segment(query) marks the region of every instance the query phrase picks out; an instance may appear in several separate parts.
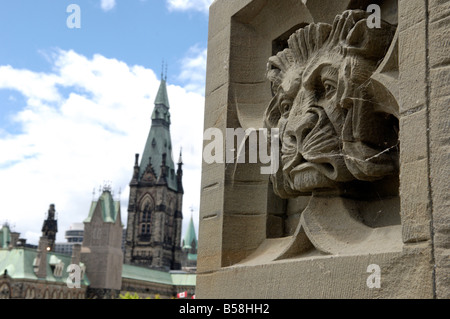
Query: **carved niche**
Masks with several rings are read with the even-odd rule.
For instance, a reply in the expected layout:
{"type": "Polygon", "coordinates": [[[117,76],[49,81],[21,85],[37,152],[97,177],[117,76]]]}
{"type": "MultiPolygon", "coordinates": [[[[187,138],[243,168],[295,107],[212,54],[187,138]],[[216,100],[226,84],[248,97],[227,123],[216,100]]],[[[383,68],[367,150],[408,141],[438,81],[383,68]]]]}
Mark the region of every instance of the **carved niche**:
{"type": "Polygon", "coordinates": [[[383,63],[395,40],[396,26],[383,21],[380,28],[370,27],[367,22],[368,13],[360,10],[348,10],[337,16],[332,25],[325,23],[312,23],[294,32],[288,39],[288,47],[269,59],[267,76],[272,85],[273,98],[265,111],[264,119],[266,128],[279,128],[279,159],[280,167],[271,177],[274,193],[288,202],[302,196],[309,196],[309,203],[301,212],[298,224],[293,234],[266,241],[258,250],[257,255],[266,249],[266,258],[270,251],[274,260],[309,254],[338,254],[371,253],[401,250],[402,245],[399,209],[398,177],[399,171],[398,104],[390,91],[374,79],[374,75],[383,63]],[[278,248],[272,249],[275,241],[278,248]]]}

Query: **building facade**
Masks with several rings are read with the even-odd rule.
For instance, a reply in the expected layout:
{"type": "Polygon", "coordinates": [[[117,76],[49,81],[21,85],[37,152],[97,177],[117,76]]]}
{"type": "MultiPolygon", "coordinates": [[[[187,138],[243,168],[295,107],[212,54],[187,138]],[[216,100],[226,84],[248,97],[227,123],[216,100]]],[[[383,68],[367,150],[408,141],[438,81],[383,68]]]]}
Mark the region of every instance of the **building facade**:
{"type": "Polygon", "coordinates": [[[123,255],[121,247],[122,243],[122,233],[123,226],[121,221],[120,202],[114,200],[109,187],[104,187],[103,191],[98,200],[92,202],[88,217],[84,221],[84,236],[81,251],[81,258],[87,267],[90,280],[87,298],[117,298],[121,288],[121,283],[123,260],[123,255]]]}
{"type": "Polygon", "coordinates": [[[86,274],[86,268],[80,259],[80,244],[73,250],[74,254],[72,256],[58,253],[51,250],[51,240],[47,240],[46,236],[41,236],[37,249],[24,244],[24,240],[19,240],[19,233],[11,232],[8,225],[4,225],[0,231],[0,299],[85,299],[87,289],[90,284],[86,274]],[[71,275],[67,270],[68,265],[79,265],[79,281],[74,285],[71,275]]]}

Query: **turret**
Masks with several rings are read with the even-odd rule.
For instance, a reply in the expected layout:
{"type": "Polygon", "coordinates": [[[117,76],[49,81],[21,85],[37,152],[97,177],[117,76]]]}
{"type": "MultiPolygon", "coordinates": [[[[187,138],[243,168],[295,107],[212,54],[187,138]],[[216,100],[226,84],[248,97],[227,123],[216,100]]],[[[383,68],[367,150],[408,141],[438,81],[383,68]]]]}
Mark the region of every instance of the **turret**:
{"type": "Polygon", "coordinates": [[[181,182],[182,176],[182,162],[180,157],[177,171],[173,158],[172,142],[170,132],[170,108],[167,91],[166,76],[162,75],[160,85],[154,102],[154,106],[151,117],[151,125],[139,165],[137,156],[130,187],[124,263],[139,265],[161,270],[180,269],[181,236],[182,212],[181,213],[183,191],[181,182]]]}
{"type": "Polygon", "coordinates": [[[54,204],[50,204],[48,211],[47,219],[44,221],[42,229],[42,236],[47,238],[49,251],[53,251],[56,237],[56,234],[58,230],[57,225],[57,221],[55,218],[55,206],[54,204]]]}

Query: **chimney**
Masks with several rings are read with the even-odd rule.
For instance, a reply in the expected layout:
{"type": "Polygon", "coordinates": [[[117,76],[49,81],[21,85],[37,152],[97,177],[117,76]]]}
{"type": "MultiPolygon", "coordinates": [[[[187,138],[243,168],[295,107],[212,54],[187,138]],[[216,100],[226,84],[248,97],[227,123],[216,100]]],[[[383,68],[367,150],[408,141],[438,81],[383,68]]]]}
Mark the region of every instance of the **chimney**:
{"type": "Polygon", "coordinates": [[[20,233],[16,232],[11,232],[10,235],[11,240],[10,245],[10,249],[15,248],[16,248],[19,240],[20,233]]]}
{"type": "Polygon", "coordinates": [[[80,264],[81,252],[81,244],[74,244],[72,249],[71,264],[74,264],[78,265],[80,264]]]}
{"type": "Polygon", "coordinates": [[[37,255],[34,266],[34,271],[37,277],[40,278],[46,278],[47,274],[46,269],[47,271],[47,254],[49,246],[49,241],[46,236],[41,236],[43,237],[40,237],[39,243],[37,251],[37,255]]]}

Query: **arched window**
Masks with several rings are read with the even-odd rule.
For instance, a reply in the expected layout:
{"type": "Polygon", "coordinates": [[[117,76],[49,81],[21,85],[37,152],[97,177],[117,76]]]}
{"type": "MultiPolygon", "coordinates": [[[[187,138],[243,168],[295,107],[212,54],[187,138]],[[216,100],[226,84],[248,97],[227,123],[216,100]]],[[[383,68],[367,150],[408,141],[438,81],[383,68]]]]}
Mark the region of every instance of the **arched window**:
{"type": "Polygon", "coordinates": [[[141,206],[140,205],[141,208],[139,214],[139,228],[141,240],[149,241],[150,237],[151,228],[152,220],[152,216],[153,208],[154,206],[153,201],[150,196],[146,196],[143,200],[141,206]]]}

